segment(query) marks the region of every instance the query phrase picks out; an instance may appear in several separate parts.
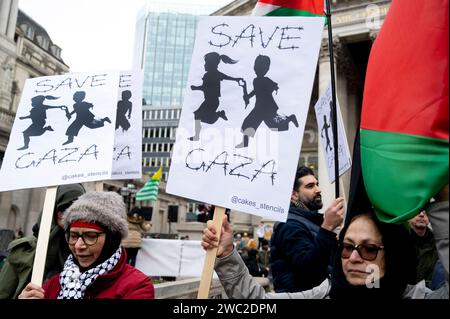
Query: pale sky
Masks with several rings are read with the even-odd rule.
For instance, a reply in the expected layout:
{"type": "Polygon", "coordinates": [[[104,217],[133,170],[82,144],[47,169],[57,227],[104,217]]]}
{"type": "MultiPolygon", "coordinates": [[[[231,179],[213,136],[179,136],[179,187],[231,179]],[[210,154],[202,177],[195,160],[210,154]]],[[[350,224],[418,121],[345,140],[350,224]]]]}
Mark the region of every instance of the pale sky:
{"type": "MultiPolygon", "coordinates": [[[[62,48],[62,58],[69,67],[71,72],[80,72],[98,70],[126,70],[131,68],[134,44],[134,37],[137,12],[146,5],[147,0],[19,0],[19,8],[38,23],[45,28],[53,42],[62,48]]],[[[160,0],[159,3],[166,4],[173,2],[189,5],[196,3],[211,6],[211,12],[231,2],[231,0],[160,0]]]]}

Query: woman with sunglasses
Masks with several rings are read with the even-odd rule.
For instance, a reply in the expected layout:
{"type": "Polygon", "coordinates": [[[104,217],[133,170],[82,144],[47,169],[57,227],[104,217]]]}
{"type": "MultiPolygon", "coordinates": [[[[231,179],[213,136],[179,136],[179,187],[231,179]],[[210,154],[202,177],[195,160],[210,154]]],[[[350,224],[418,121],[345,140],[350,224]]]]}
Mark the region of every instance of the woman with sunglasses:
{"type": "Polygon", "coordinates": [[[61,273],[54,276],[41,287],[32,283],[28,284],[19,296],[19,299],[97,299],[101,298],[112,299],[154,299],[154,288],[150,278],[135,268],[126,263],[127,258],[125,249],[121,245],[121,240],[127,236],[128,230],[125,205],[121,196],[113,192],[88,192],[75,201],[64,215],[63,219],[66,237],[71,253],[64,264],[64,268],[61,273]]]}
{"type": "Polygon", "coordinates": [[[448,298],[448,293],[442,290],[433,292],[420,283],[415,286],[407,285],[414,281],[416,258],[412,244],[409,239],[407,229],[402,225],[380,223],[371,211],[353,217],[342,230],[339,237],[340,241],[340,247],[336,256],[331,277],[325,280],[318,286],[306,291],[294,293],[267,293],[256,282],[246,269],[245,265],[233,247],[232,238],[233,231],[225,217],[223,221],[220,243],[218,244],[215,227],[212,222],[208,222],[202,238],[202,245],[204,249],[218,247],[215,270],[229,298],[251,299],[255,298],[300,299],[348,299],[346,300],[376,298],[380,299],[407,298],[448,298]]]}

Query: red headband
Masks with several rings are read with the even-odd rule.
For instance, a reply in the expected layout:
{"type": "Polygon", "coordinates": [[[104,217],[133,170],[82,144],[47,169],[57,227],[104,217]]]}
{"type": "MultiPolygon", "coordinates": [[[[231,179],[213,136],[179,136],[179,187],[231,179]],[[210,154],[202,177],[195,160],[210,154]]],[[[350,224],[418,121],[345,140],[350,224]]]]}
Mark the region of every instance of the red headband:
{"type": "Polygon", "coordinates": [[[85,221],[80,221],[80,220],[72,223],[69,228],[78,227],[95,229],[100,231],[104,231],[106,230],[97,224],[85,221]]]}

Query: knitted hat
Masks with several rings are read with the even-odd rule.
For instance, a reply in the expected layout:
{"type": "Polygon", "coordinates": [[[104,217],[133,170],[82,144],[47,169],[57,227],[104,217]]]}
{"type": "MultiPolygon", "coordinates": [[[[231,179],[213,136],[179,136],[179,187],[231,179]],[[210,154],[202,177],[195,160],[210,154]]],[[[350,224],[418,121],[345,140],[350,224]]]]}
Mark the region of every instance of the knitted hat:
{"type": "Polygon", "coordinates": [[[121,196],[114,192],[87,192],[87,193],[79,197],[67,210],[63,217],[64,229],[67,230],[71,224],[77,221],[83,221],[98,224],[104,228],[109,230],[114,234],[120,234],[122,238],[126,238],[128,234],[128,226],[126,218],[126,208],[123,200],[121,196]]]}

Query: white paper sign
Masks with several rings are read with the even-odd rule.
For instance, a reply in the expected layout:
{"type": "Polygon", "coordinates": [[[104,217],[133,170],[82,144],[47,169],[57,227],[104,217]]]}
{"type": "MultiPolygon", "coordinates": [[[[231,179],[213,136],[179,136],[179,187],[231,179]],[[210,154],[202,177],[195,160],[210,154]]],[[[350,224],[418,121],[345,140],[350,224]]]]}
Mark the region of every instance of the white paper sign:
{"type": "Polygon", "coordinates": [[[286,220],[310,99],[321,41],[324,18],[283,17],[220,17],[204,17],[199,22],[181,117],[173,153],[166,192],[192,199],[261,216],[273,220],[286,220]]]}
{"type": "MultiPolygon", "coordinates": [[[[316,117],[317,121],[321,144],[324,150],[325,158],[327,165],[327,169],[330,183],[335,182],[334,153],[334,146],[332,126],[332,118],[331,107],[332,103],[331,84],[330,82],[327,89],[317,102],[315,106],[316,117]]],[[[340,110],[338,101],[336,99],[338,132],[338,143],[339,177],[351,168],[351,158],[340,110]]]]}
{"type": "Polygon", "coordinates": [[[120,73],[119,88],[119,95],[117,104],[114,151],[113,158],[112,179],[134,179],[141,178],[142,174],[142,89],[143,77],[142,72],[138,71],[133,72],[128,71],[120,73]]]}
{"type": "Polygon", "coordinates": [[[116,111],[119,76],[118,72],[93,72],[91,73],[74,73],[62,75],[33,78],[26,81],[13,126],[0,173],[0,191],[47,186],[108,179],[111,175],[113,153],[116,111]]]}

